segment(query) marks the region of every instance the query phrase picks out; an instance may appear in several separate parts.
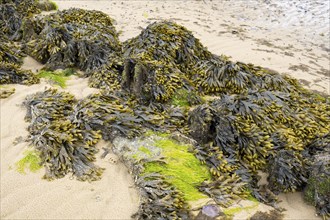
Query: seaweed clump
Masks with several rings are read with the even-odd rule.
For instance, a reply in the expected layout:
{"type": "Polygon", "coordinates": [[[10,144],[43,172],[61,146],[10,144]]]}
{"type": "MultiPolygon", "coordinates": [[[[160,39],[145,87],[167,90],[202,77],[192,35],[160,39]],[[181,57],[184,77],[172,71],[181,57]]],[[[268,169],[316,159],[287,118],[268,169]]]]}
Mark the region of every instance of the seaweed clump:
{"type": "Polygon", "coordinates": [[[76,67],[87,72],[94,70],[106,63],[121,50],[121,45],[118,39],[118,34],[113,25],[113,20],[108,16],[102,12],[96,11],[89,11],[81,9],[72,8],[67,10],[59,11],[44,17],[28,18],[22,28],[24,39],[27,43],[25,48],[26,52],[40,62],[46,64],[46,68],[53,70],[61,68],[63,69],[72,67],[76,67]]]}
{"type": "Polygon", "coordinates": [[[210,174],[205,166],[202,165],[198,159],[194,157],[193,153],[189,151],[190,145],[179,143],[175,141],[166,134],[152,132],[145,137],[131,140],[120,138],[115,139],[113,149],[116,154],[120,155],[124,162],[129,168],[134,176],[137,185],[141,193],[141,203],[138,212],[133,216],[137,219],[191,219],[192,217],[189,208],[189,201],[196,201],[207,196],[198,190],[198,186],[205,180],[210,180],[210,174]]]}
{"type": "Polygon", "coordinates": [[[55,4],[50,2],[47,0],[43,1],[35,0],[0,0],[0,37],[1,41],[0,50],[0,84],[7,84],[14,83],[25,84],[29,85],[40,81],[33,75],[31,71],[24,70],[20,69],[22,63],[22,59],[25,55],[21,49],[21,42],[12,42],[15,41],[21,40],[21,27],[25,18],[30,17],[37,13],[39,13],[43,10],[51,10],[55,9],[55,4]]]}
{"type": "Polygon", "coordinates": [[[0,33],[0,37],[2,41],[2,43],[0,46],[0,62],[4,62],[14,64],[22,64],[22,60],[21,60],[24,55],[21,50],[19,46],[16,45],[8,39],[8,37],[3,34],[0,33]]]}
{"type": "Polygon", "coordinates": [[[15,93],[15,88],[12,88],[0,87],[0,99],[4,99],[10,96],[15,93]]]}
{"type": "MultiPolygon", "coordinates": [[[[256,183],[258,179],[256,171],[261,170],[270,172],[268,188],[275,193],[299,190],[303,189],[307,182],[310,159],[303,156],[308,144],[322,134],[326,134],[329,129],[329,111],[326,101],[303,91],[299,95],[294,93],[289,95],[276,91],[251,91],[245,95],[222,95],[218,100],[212,101],[210,105],[200,105],[189,113],[188,123],[191,130],[190,134],[198,143],[195,151],[197,157],[208,165],[215,179],[237,175],[240,182],[246,183],[246,188],[250,190],[255,197],[264,202],[273,204],[272,196],[268,199],[263,196],[256,183]],[[306,125],[307,121],[310,123],[308,129],[306,125]]],[[[212,188],[207,187],[210,193],[212,188]]],[[[233,193],[239,195],[240,192],[233,193]]]]}
{"type": "Polygon", "coordinates": [[[304,191],[304,197],[306,201],[315,206],[318,214],[322,216],[330,217],[330,155],[330,133],[324,136],[317,139],[309,145],[310,151],[312,155],[312,160],[311,165],[309,171],[309,178],[307,181],[307,185],[304,191]]]}
{"type": "Polygon", "coordinates": [[[41,11],[47,11],[56,10],[57,8],[56,4],[50,1],[46,0],[0,0],[0,30],[9,37],[16,40],[21,40],[21,31],[20,29],[22,25],[24,18],[33,16],[35,14],[41,13],[41,11]]]}
{"type": "Polygon", "coordinates": [[[251,220],[282,220],[284,215],[279,212],[275,210],[271,210],[269,213],[265,212],[261,212],[259,211],[254,214],[250,219],[251,220]]]}
{"type": "Polygon", "coordinates": [[[39,82],[39,79],[29,70],[23,70],[17,65],[4,62],[0,62],[0,84],[22,84],[29,85],[34,84],[39,82]]]}
{"type": "Polygon", "coordinates": [[[36,149],[40,154],[41,162],[46,168],[45,178],[48,179],[60,178],[71,172],[79,180],[95,180],[99,179],[103,171],[103,169],[93,164],[95,160],[95,155],[98,151],[95,145],[101,138],[99,132],[91,130],[82,130],[70,121],[69,117],[73,110],[73,104],[77,103],[72,95],[64,92],[58,92],[54,89],[49,89],[44,92],[40,92],[33,95],[28,96],[24,102],[27,109],[27,114],[25,119],[31,123],[28,129],[30,133],[30,140],[36,149]]]}
{"type": "Polygon", "coordinates": [[[0,37],[2,40],[2,44],[0,44],[0,84],[23,84],[28,85],[40,82],[39,80],[31,71],[27,70],[23,70],[19,67],[22,65],[22,58],[24,55],[19,47],[9,40],[8,37],[0,33],[0,37]]]}
{"type": "Polygon", "coordinates": [[[34,150],[26,150],[24,153],[25,156],[20,160],[16,163],[17,169],[18,172],[24,174],[25,174],[25,169],[28,167],[31,172],[35,172],[42,168],[43,167],[39,164],[41,163],[40,157],[36,151],[34,150]]]}
{"type": "Polygon", "coordinates": [[[184,27],[168,21],[162,22],[155,22],[142,31],[140,35],[124,42],[123,49],[124,65],[122,75],[122,88],[130,92],[138,95],[138,98],[148,101],[166,102],[174,95],[175,91],[182,88],[190,92],[194,90],[194,86],[191,81],[197,74],[198,63],[202,60],[210,59],[213,55],[193,36],[191,32],[184,27]]]}
{"type": "Polygon", "coordinates": [[[183,116],[178,113],[171,118],[170,113],[166,113],[166,110],[160,110],[156,108],[141,106],[122,97],[109,94],[93,94],[81,100],[76,100],[70,93],[59,92],[55,89],[48,89],[48,90],[28,96],[24,102],[27,111],[26,120],[30,122],[29,130],[30,134],[30,139],[37,150],[41,152],[42,163],[47,167],[46,179],[49,179],[62,177],[71,172],[80,180],[95,180],[100,177],[102,170],[93,164],[95,159],[95,155],[98,151],[95,144],[101,139],[113,141],[115,137],[120,136],[131,138],[141,135],[147,129],[162,131],[165,129],[173,129],[183,116]]]}
{"type": "Polygon", "coordinates": [[[74,70],[72,69],[67,69],[63,71],[57,71],[53,72],[51,71],[47,71],[41,70],[43,71],[38,72],[37,77],[40,78],[44,78],[48,80],[53,84],[60,86],[62,88],[66,88],[66,82],[70,76],[74,74],[74,70]]]}

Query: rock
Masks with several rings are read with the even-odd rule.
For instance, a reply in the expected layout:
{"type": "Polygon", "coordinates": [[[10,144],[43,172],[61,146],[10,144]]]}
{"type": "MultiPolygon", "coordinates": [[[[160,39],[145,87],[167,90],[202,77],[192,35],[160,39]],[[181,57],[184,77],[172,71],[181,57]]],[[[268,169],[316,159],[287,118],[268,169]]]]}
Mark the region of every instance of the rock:
{"type": "Polygon", "coordinates": [[[220,210],[220,209],[217,205],[213,204],[209,204],[211,205],[207,205],[203,206],[201,210],[195,219],[196,220],[213,220],[217,219],[217,217],[226,215],[220,210]]]}

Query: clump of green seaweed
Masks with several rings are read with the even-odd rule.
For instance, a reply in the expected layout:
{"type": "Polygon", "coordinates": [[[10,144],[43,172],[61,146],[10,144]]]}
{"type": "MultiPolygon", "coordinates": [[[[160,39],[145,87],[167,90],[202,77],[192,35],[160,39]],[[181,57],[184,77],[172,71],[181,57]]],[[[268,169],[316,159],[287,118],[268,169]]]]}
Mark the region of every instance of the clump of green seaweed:
{"type": "Polygon", "coordinates": [[[60,86],[62,88],[66,88],[66,82],[70,76],[74,74],[74,70],[72,69],[65,69],[67,70],[59,71],[48,71],[42,70],[38,72],[37,77],[39,78],[43,78],[48,80],[53,84],[60,86]]]}
{"type": "MultiPolygon", "coordinates": [[[[98,180],[103,170],[94,164],[97,149],[95,145],[101,138],[114,142],[119,135],[130,139],[143,135],[147,130],[172,133],[177,130],[191,142],[190,153],[208,167],[211,177],[197,183],[193,188],[210,197],[219,205],[228,207],[237,199],[253,195],[259,201],[276,206],[276,199],[274,193],[301,190],[307,185],[306,194],[321,215],[329,215],[328,191],[316,183],[328,181],[327,162],[320,165],[316,163],[320,151],[325,151],[324,136],[330,131],[330,110],[329,99],[305,90],[295,79],[255,65],[231,61],[226,57],[212,54],[185,28],[173,22],[165,21],[152,23],[136,37],[121,44],[111,18],[101,12],[78,9],[69,9],[45,16],[25,17],[18,27],[5,27],[9,34],[16,33],[16,39],[22,39],[24,51],[44,64],[50,69],[73,67],[84,70],[89,78],[89,85],[103,90],[78,101],[68,93],[49,90],[29,96],[24,103],[28,110],[26,119],[31,122],[29,128],[30,140],[40,153],[42,164],[47,168],[46,179],[59,178],[71,173],[81,180],[98,180]],[[271,172],[266,189],[259,189],[259,170],[271,172]],[[216,99],[202,102],[203,95],[214,95],[216,99]],[[314,171],[323,168],[321,176],[314,171]]],[[[155,155],[149,148],[124,160],[134,176],[143,198],[138,213],[134,216],[138,219],[190,219],[190,214],[184,187],[170,179],[160,166],[168,167],[171,159],[175,160],[176,154],[155,155]]],[[[17,63],[16,53],[10,52],[0,56],[17,63]]],[[[126,146],[118,154],[123,157],[130,147],[126,146]]],[[[15,81],[7,77],[3,82],[15,81]]]]}
{"type": "Polygon", "coordinates": [[[26,150],[24,153],[24,157],[17,162],[16,163],[16,168],[19,173],[25,174],[25,169],[28,168],[31,172],[35,172],[42,168],[41,163],[40,157],[38,153],[34,150],[26,150]]]}

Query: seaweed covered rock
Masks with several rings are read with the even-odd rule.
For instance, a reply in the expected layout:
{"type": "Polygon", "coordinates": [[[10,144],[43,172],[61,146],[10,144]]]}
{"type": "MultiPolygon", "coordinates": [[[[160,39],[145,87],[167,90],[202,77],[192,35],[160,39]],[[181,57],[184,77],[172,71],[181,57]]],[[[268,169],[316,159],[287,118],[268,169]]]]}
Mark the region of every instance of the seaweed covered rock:
{"type": "Polygon", "coordinates": [[[307,181],[307,185],[304,191],[304,197],[306,201],[315,206],[318,214],[326,217],[330,217],[330,134],[328,134],[319,138],[312,142],[309,146],[309,152],[312,156],[312,163],[309,169],[309,178],[307,181]]]}
{"type": "Polygon", "coordinates": [[[22,84],[29,85],[34,84],[39,82],[39,78],[38,78],[29,70],[23,70],[17,65],[9,63],[4,62],[0,62],[0,84],[22,84]]]}
{"type": "Polygon", "coordinates": [[[280,150],[269,162],[269,169],[268,173],[271,173],[268,178],[269,185],[272,191],[273,191],[277,194],[281,192],[293,192],[297,190],[302,190],[303,186],[307,183],[307,177],[306,160],[302,158],[302,154],[289,150],[280,150]]]}
{"type": "Polygon", "coordinates": [[[173,22],[167,21],[160,22],[156,22],[151,24],[141,32],[141,34],[134,38],[130,39],[125,42],[123,47],[124,57],[138,59],[138,58],[143,61],[161,61],[162,64],[173,67],[176,67],[184,73],[188,74],[192,74],[195,67],[200,60],[205,60],[211,58],[213,55],[200,43],[198,39],[193,36],[191,32],[184,27],[173,22]]]}
{"type": "MultiPolygon", "coordinates": [[[[41,153],[43,164],[48,168],[47,178],[61,177],[71,172],[80,180],[95,180],[99,178],[103,170],[93,164],[97,150],[95,145],[100,138],[113,142],[119,136],[130,138],[142,135],[146,130],[188,133],[195,140],[189,151],[208,167],[211,178],[205,181],[198,181],[200,191],[212,198],[221,206],[229,206],[235,199],[244,198],[252,194],[260,201],[275,205],[274,193],[299,190],[307,184],[307,194],[313,199],[321,214],[329,214],[328,207],[327,193],[322,186],[315,185],[315,181],[328,183],[328,161],[320,165],[315,163],[320,152],[325,150],[328,142],[318,139],[330,131],[330,110],[329,99],[307,91],[294,79],[254,65],[231,61],[226,57],[211,54],[186,28],[169,21],[153,23],[143,30],[140,35],[125,42],[122,48],[111,18],[101,12],[78,9],[70,9],[45,16],[25,19],[20,30],[26,45],[25,51],[51,69],[74,67],[86,71],[91,86],[104,89],[101,94],[93,94],[81,100],[76,100],[69,94],[50,90],[30,96],[25,102],[28,110],[27,119],[32,123],[29,127],[32,142],[41,153]],[[192,108],[172,105],[174,98],[181,91],[191,94],[217,94],[217,98],[202,104],[199,97],[191,99],[192,108]],[[259,170],[271,172],[268,188],[264,192],[258,188],[258,174],[259,170]],[[316,176],[316,170],[321,168],[324,175],[316,176]]],[[[169,167],[169,159],[178,155],[155,155],[144,148],[143,157],[135,154],[123,159],[132,172],[142,193],[142,201],[139,212],[134,216],[139,219],[190,218],[185,198],[180,192],[180,186],[175,187],[171,179],[159,170],[159,164],[169,167]]],[[[11,53],[2,55],[3,59],[15,61],[11,53]]],[[[125,152],[133,152],[130,144],[121,149],[125,152]]]]}
{"type": "Polygon", "coordinates": [[[13,4],[7,4],[1,3],[0,6],[0,31],[8,36],[12,36],[13,35],[19,30],[21,23],[22,18],[17,11],[15,5],[13,4]]]}
{"type": "MultiPolygon", "coordinates": [[[[173,22],[165,21],[161,22],[155,22],[142,31],[140,35],[125,42],[123,48],[124,58],[131,62],[132,58],[138,65],[137,71],[134,69],[136,65],[132,64],[124,66],[124,74],[130,73],[132,81],[134,76],[140,77],[141,71],[140,65],[144,67],[145,76],[154,75],[154,71],[151,71],[146,68],[151,62],[156,66],[151,69],[161,68],[163,77],[171,78],[171,73],[174,74],[180,70],[181,72],[179,77],[184,80],[189,80],[191,85],[197,90],[209,94],[238,94],[247,93],[252,90],[271,90],[285,92],[297,91],[300,87],[295,81],[287,77],[283,77],[276,73],[267,69],[250,64],[246,64],[239,62],[233,62],[224,56],[218,56],[210,53],[192,34],[189,30],[173,22]]],[[[174,88],[179,89],[180,85],[173,84],[169,79],[169,83],[162,81],[162,85],[169,88],[162,88],[164,94],[169,89],[174,88]]],[[[145,82],[144,86],[148,86],[149,82],[145,82]]]]}
{"type": "Polygon", "coordinates": [[[156,174],[152,174],[140,177],[137,183],[137,186],[145,190],[141,190],[142,194],[142,197],[145,197],[140,205],[139,210],[133,217],[139,220],[150,219],[189,219],[190,214],[188,210],[187,204],[184,199],[181,193],[170,184],[166,180],[162,175],[156,174]]]}
{"type": "Polygon", "coordinates": [[[247,94],[252,91],[275,91],[289,93],[295,93],[303,90],[296,81],[289,77],[285,76],[281,76],[273,71],[260,67],[239,62],[233,62],[224,56],[219,56],[212,54],[193,36],[189,30],[175,23],[167,21],[155,22],[142,31],[140,35],[124,42],[123,51],[123,56],[125,60],[122,75],[122,88],[136,94],[143,94],[142,99],[166,102],[173,95],[173,91],[177,90],[183,87],[190,91],[198,91],[205,94],[247,94]]]}
{"type": "Polygon", "coordinates": [[[189,146],[176,142],[167,135],[159,133],[153,134],[131,140],[120,138],[116,138],[113,143],[113,151],[121,158],[132,173],[136,181],[136,183],[141,193],[141,201],[138,212],[133,216],[137,219],[192,219],[188,202],[197,200],[205,197],[205,195],[198,191],[198,186],[205,180],[210,178],[207,168],[200,163],[189,150],[189,146]]]}
{"type": "MultiPolygon", "coordinates": [[[[250,190],[260,201],[274,203],[273,196],[259,192],[256,182],[256,171],[268,169],[272,174],[269,178],[269,189],[276,193],[287,191],[301,190],[307,182],[309,160],[303,156],[304,151],[309,143],[319,136],[327,133],[329,129],[330,112],[326,99],[302,90],[295,93],[292,89],[292,93],[288,94],[282,91],[251,91],[246,94],[221,95],[219,99],[212,101],[209,105],[205,104],[197,106],[189,113],[188,122],[190,130],[190,134],[198,143],[194,150],[197,157],[208,165],[214,177],[214,182],[218,178],[229,177],[237,174],[240,182],[247,183],[246,188],[250,190]]],[[[212,187],[206,185],[205,189],[212,193],[212,187]]]]}
{"type": "Polygon", "coordinates": [[[155,22],[142,31],[140,35],[124,42],[123,49],[123,56],[125,60],[123,71],[122,84],[122,88],[129,91],[134,94],[139,94],[139,98],[151,101],[166,102],[172,97],[174,92],[182,87],[190,91],[194,91],[194,86],[191,81],[192,77],[197,77],[197,68],[200,61],[208,59],[213,56],[192,34],[188,29],[173,22],[164,21],[162,22],[155,22]]]}
{"type": "Polygon", "coordinates": [[[29,18],[22,27],[23,32],[29,32],[25,36],[27,42],[26,52],[40,62],[46,64],[46,68],[53,69],[75,67],[88,72],[96,69],[109,61],[110,57],[121,51],[121,45],[118,39],[118,34],[113,25],[113,20],[108,16],[102,12],[72,8],[67,10],[60,11],[43,17],[29,18]]]}
{"type": "Polygon", "coordinates": [[[1,41],[0,48],[0,62],[4,62],[18,65],[22,64],[22,60],[21,59],[24,55],[21,50],[19,46],[15,45],[14,43],[10,41],[6,35],[0,33],[0,38],[2,42],[1,41]]]}
{"type": "Polygon", "coordinates": [[[45,11],[56,10],[57,8],[56,4],[50,1],[46,0],[0,0],[0,30],[5,34],[10,37],[12,37],[17,40],[20,39],[20,34],[19,32],[24,18],[32,16],[33,14],[37,14],[41,12],[41,11],[45,11]]]}

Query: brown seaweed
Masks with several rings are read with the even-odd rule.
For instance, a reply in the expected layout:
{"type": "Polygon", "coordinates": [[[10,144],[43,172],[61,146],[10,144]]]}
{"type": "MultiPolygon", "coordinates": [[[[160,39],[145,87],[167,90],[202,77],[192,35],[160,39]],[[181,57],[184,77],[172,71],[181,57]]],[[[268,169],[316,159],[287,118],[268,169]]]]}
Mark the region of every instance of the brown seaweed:
{"type": "Polygon", "coordinates": [[[62,92],[60,93],[53,89],[49,89],[44,92],[41,92],[28,96],[24,102],[27,109],[26,121],[32,122],[28,129],[30,133],[30,140],[34,146],[40,153],[42,163],[46,168],[45,178],[48,179],[60,178],[71,172],[74,175],[80,180],[98,180],[104,170],[93,164],[95,160],[95,154],[99,151],[94,145],[100,140],[101,136],[98,131],[80,129],[70,121],[68,116],[72,113],[73,109],[72,105],[77,102],[72,95],[62,92]]]}
{"type": "MultiPolygon", "coordinates": [[[[33,143],[42,153],[43,162],[48,168],[50,177],[61,177],[71,172],[81,180],[94,180],[99,178],[102,170],[93,164],[97,150],[94,145],[101,138],[112,141],[119,136],[130,138],[142,135],[146,130],[188,133],[195,141],[191,150],[199,160],[207,165],[212,175],[212,180],[205,182],[198,188],[222,206],[229,206],[235,199],[244,198],[251,194],[262,202],[275,205],[276,200],[273,193],[300,190],[306,185],[314,189],[312,179],[319,178],[313,171],[322,167],[322,174],[328,174],[323,163],[314,166],[311,158],[326,147],[318,142],[319,137],[326,135],[330,128],[330,107],[328,99],[310,92],[305,89],[294,79],[254,65],[231,61],[226,57],[211,54],[187,29],[173,22],[165,21],[152,23],[136,37],[128,40],[121,45],[111,18],[100,12],[77,9],[70,9],[43,17],[25,18],[21,29],[26,52],[51,69],[70,67],[75,67],[86,71],[91,86],[103,89],[102,93],[93,95],[78,101],[68,94],[49,91],[32,96],[25,102],[28,109],[27,117],[31,122],[29,129],[33,143]],[[194,95],[216,94],[218,99],[201,104],[199,97],[191,98],[189,105],[196,105],[191,108],[171,105],[174,97],[180,91],[194,95]],[[259,189],[257,183],[259,170],[271,172],[267,189],[259,189]]],[[[179,191],[175,189],[160,175],[141,176],[144,161],[126,161],[136,178],[143,197],[139,212],[134,216],[139,219],[148,219],[189,218],[189,211],[182,199],[179,191]]],[[[327,200],[323,197],[315,202],[320,214],[328,213],[327,200]]],[[[320,181],[325,181],[322,175],[320,181]]]]}
{"type": "Polygon", "coordinates": [[[166,181],[164,177],[158,174],[150,174],[145,176],[140,177],[137,182],[137,186],[142,190],[140,190],[142,197],[144,197],[137,213],[132,216],[133,218],[141,220],[148,219],[187,219],[191,218],[191,214],[189,213],[187,204],[184,200],[183,195],[166,181]]]}
{"type": "Polygon", "coordinates": [[[34,84],[39,82],[39,79],[29,70],[23,70],[17,65],[9,63],[4,62],[0,62],[0,84],[22,84],[29,85],[34,84]]]}
{"type": "Polygon", "coordinates": [[[318,214],[324,217],[330,217],[330,155],[330,133],[320,137],[311,143],[308,147],[308,153],[304,155],[312,158],[311,165],[309,169],[309,178],[307,182],[306,188],[304,190],[304,197],[307,202],[315,206],[318,214]]]}
{"type": "Polygon", "coordinates": [[[26,52],[33,57],[42,63],[46,64],[46,68],[54,70],[60,68],[64,69],[70,67],[75,67],[88,72],[96,69],[109,61],[110,56],[120,52],[121,47],[118,38],[118,34],[113,25],[113,21],[110,17],[103,13],[98,11],[89,11],[81,9],[69,9],[51,14],[44,17],[28,18],[24,21],[27,25],[23,25],[22,32],[31,32],[25,36],[26,46],[26,52]]]}

